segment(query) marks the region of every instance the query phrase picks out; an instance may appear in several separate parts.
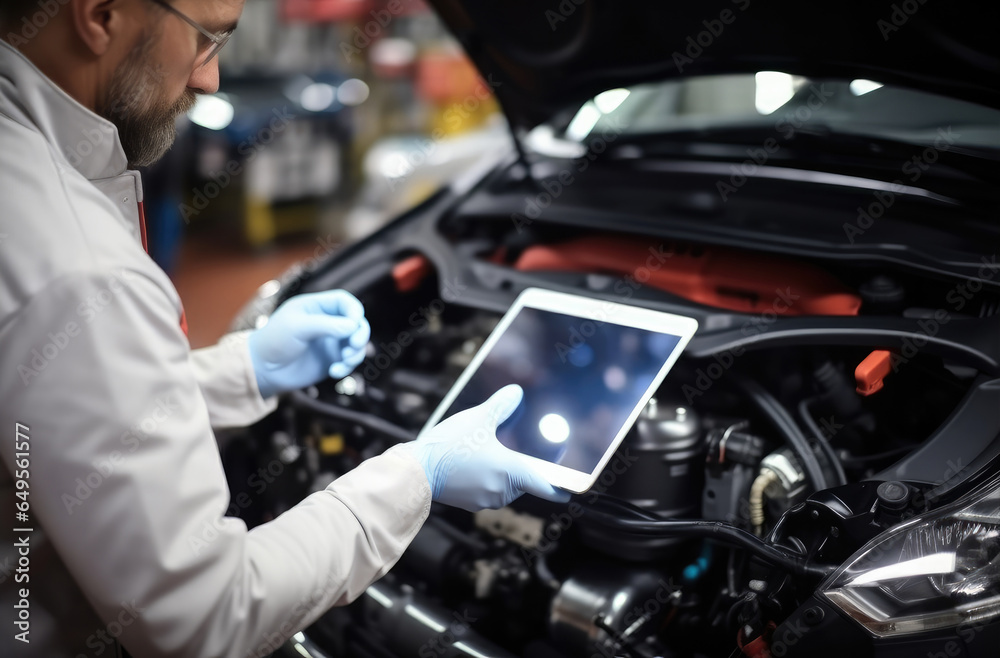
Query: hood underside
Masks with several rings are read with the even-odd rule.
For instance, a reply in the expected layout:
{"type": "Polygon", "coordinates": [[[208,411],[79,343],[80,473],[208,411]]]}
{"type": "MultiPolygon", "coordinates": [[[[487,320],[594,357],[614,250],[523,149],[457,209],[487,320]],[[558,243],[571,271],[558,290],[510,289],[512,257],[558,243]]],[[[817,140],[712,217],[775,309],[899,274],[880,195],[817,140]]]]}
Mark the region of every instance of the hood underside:
{"type": "Polygon", "coordinates": [[[717,74],[742,73],[772,70],[812,77],[855,79],[862,78],[909,87],[1000,108],[1000,40],[996,35],[1000,10],[996,4],[957,0],[845,0],[835,3],[809,3],[792,0],[707,0],[699,2],[640,2],[631,0],[507,0],[487,2],[429,1],[465,48],[516,127],[530,128],[547,120],[571,104],[589,99],[607,89],[651,81],[717,74]]]}

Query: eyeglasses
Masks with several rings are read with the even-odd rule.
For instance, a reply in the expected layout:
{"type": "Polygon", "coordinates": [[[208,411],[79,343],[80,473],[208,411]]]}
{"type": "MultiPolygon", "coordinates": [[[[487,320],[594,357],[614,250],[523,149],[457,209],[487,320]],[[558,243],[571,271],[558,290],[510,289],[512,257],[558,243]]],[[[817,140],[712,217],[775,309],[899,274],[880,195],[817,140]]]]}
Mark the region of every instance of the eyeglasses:
{"type": "Polygon", "coordinates": [[[224,46],[228,43],[234,32],[232,29],[216,34],[209,31],[197,22],[172,6],[165,0],[151,0],[177,16],[196,29],[211,42],[200,54],[204,59],[197,65],[200,67],[205,65],[217,56],[224,46]]]}

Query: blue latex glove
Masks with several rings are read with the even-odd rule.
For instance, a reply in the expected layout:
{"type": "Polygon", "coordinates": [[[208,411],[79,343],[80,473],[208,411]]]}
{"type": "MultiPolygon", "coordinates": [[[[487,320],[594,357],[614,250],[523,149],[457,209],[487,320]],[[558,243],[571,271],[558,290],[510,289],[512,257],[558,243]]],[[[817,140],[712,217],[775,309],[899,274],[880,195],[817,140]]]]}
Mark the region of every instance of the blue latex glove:
{"type": "Polygon", "coordinates": [[[249,348],[259,389],[263,397],[306,387],[329,377],[339,379],[346,376],[363,361],[370,336],[370,326],[364,315],[364,308],[360,301],[343,289],[297,296],[288,300],[277,309],[264,327],[254,331],[249,335],[249,348]]]}
{"type": "Polygon", "coordinates": [[[538,473],[526,458],[500,444],[496,437],[496,428],[513,413],[523,399],[523,390],[518,385],[510,385],[501,389],[481,405],[461,412],[443,421],[410,445],[423,467],[431,486],[433,500],[474,512],[486,508],[496,509],[507,505],[525,493],[558,502],[567,502],[570,497],[568,492],[555,488],[538,473]]]}

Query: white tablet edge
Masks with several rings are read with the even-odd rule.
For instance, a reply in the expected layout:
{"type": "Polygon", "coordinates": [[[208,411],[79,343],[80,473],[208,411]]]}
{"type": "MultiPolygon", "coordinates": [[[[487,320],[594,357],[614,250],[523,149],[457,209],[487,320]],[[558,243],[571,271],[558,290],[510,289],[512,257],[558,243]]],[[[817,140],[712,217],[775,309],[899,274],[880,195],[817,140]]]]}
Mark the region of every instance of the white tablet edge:
{"type": "Polygon", "coordinates": [[[551,484],[575,493],[583,493],[592,486],[625,437],[638,416],[659,387],[697,330],[698,324],[696,319],[605,300],[536,288],[527,288],[519,295],[433,413],[417,438],[436,426],[509,326],[524,307],[566,314],[597,323],[605,322],[678,336],[679,341],[608,447],[595,469],[590,473],[575,470],[517,452],[523,458],[530,461],[551,484]]]}

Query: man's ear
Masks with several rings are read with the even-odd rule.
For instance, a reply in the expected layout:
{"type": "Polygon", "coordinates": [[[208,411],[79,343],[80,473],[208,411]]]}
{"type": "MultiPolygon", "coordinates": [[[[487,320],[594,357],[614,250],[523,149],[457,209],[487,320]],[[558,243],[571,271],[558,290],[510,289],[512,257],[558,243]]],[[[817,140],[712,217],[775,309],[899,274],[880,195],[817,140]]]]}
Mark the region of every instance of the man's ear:
{"type": "Polygon", "coordinates": [[[72,12],[72,18],[73,26],[83,44],[96,56],[102,56],[110,49],[115,33],[120,30],[123,24],[123,15],[121,9],[122,2],[118,0],[70,0],[69,8],[72,12]]]}

